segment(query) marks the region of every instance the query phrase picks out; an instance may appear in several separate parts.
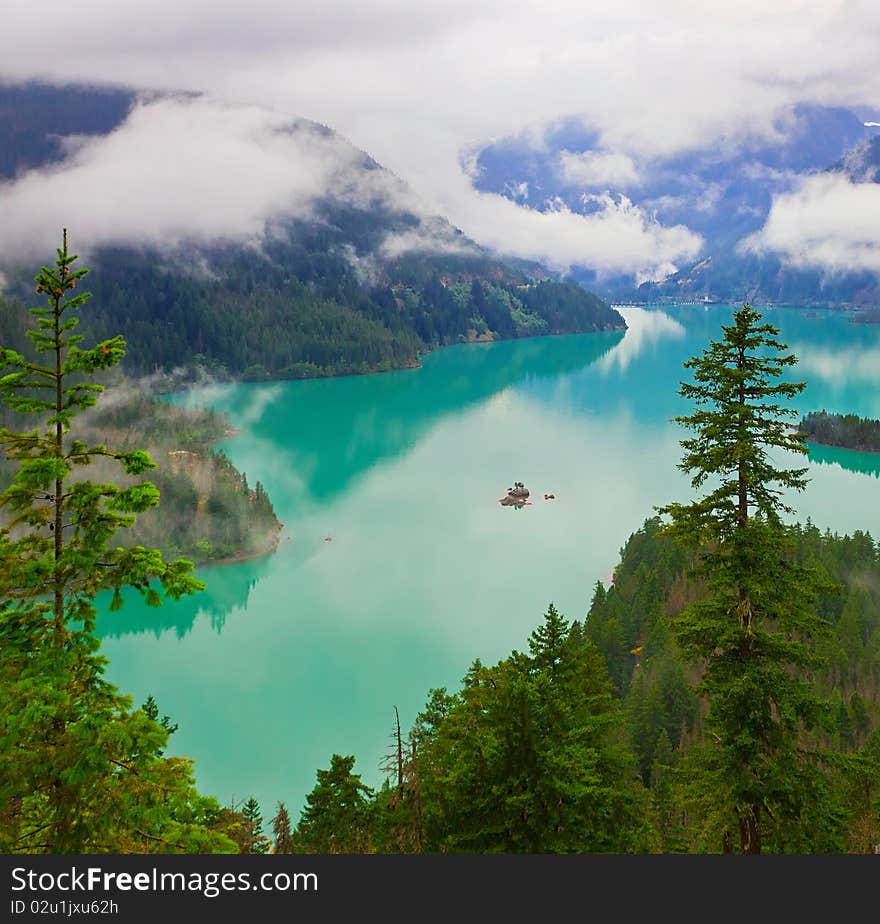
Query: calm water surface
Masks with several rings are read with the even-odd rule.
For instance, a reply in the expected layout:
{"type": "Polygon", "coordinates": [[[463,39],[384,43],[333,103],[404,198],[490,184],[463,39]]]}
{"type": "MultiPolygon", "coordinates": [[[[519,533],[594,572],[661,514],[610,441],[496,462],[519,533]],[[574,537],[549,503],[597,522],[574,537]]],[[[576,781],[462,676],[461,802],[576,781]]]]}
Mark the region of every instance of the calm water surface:
{"type": "MultiPolygon", "coordinates": [[[[296,817],[318,769],[328,767],[332,753],[355,754],[365,782],[377,785],[397,705],[407,728],[434,686],[454,687],[476,656],[489,664],[524,645],[551,600],[568,618],[583,618],[596,579],[607,580],[623,544],[658,504],[688,497],[688,482],[676,468],[681,433],[669,418],[688,410],[676,394],[684,360],[700,351],[730,317],[729,307],[684,306],[664,310],[624,309],[628,331],[454,347],[427,356],[422,369],[365,377],[221,387],[192,394],[186,400],[228,411],[240,435],[221,444],[237,467],[266,486],[286,531],[280,550],[263,560],[203,570],[208,589],[197,597],[150,612],[132,598],[121,613],[106,615],[100,624],[111,679],[141,702],[151,693],[180,726],[172,751],[195,758],[198,785],[224,802],[257,796],[268,818],[283,799],[296,817]],[[496,503],[516,479],[530,487],[534,503],[518,511],[496,503]]],[[[880,417],[880,327],[848,323],[844,314],[777,309],[766,312],[801,360],[793,374],[810,383],[795,406],[880,417]]],[[[819,448],[811,454],[809,489],[794,499],[800,517],[841,532],[862,528],[880,536],[880,457],[819,448]]]]}

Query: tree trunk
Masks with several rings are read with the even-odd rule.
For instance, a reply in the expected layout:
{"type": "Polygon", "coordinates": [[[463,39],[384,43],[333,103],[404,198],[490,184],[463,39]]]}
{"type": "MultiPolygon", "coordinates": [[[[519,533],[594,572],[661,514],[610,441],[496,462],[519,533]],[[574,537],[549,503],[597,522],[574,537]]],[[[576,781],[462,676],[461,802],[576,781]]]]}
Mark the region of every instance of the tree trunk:
{"type": "Polygon", "coordinates": [[[761,854],[761,840],[759,820],[760,816],[760,806],[756,804],[748,806],[745,813],[739,817],[739,822],[741,842],[741,852],[745,854],[761,854]]]}

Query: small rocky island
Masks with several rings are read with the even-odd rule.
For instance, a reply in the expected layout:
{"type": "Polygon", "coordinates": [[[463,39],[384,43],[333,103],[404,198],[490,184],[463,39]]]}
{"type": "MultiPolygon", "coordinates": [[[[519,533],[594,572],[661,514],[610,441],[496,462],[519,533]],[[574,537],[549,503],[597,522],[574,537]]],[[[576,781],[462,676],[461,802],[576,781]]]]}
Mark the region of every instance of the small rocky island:
{"type": "Polygon", "coordinates": [[[527,502],[531,492],[526,488],[522,482],[514,482],[514,486],[508,489],[507,496],[498,501],[503,506],[523,507],[527,502]]]}

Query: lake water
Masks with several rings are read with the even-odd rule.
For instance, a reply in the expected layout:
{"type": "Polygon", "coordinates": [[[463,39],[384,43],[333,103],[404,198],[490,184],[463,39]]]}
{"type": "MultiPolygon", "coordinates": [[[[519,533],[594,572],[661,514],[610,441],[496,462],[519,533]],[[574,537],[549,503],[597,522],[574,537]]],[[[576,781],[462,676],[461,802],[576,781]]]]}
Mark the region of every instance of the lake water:
{"type": "MultiPolygon", "coordinates": [[[[491,663],[521,648],[551,600],[569,619],[584,617],[596,579],[608,580],[625,540],[659,504],[688,497],[688,481],[678,470],[680,430],[669,419],[689,410],[676,394],[684,360],[701,351],[731,315],[728,307],[683,306],[661,310],[624,308],[628,331],[453,347],[427,356],[422,369],[366,377],[218,387],[189,395],[186,400],[228,411],[241,434],[221,445],[252,483],[263,482],[286,529],[278,552],[257,561],[204,569],[205,593],[149,611],[135,599],[100,622],[111,679],[140,704],[150,693],[179,726],[171,752],[194,757],[199,787],[224,802],[257,797],[268,820],[284,799],[295,820],[319,768],[328,768],[332,753],[355,754],[365,783],[377,785],[397,706],[406,730],[434,686],[455,687],[475,657],[491,663]],[[518,510],[497,504],[516,479],[531,488],[533,504],[518,510]]],[[[793,375],[810,383],[794,406],[880,417],[880,327],[848,323],[846,314],[777,309],[766,313],[801,360],[793,375]]],[[[810,454],[810,486],[793,500],[800,517],[840,532],[862,529],[880,536],[880,457],[821,448],[810,454]]]]}

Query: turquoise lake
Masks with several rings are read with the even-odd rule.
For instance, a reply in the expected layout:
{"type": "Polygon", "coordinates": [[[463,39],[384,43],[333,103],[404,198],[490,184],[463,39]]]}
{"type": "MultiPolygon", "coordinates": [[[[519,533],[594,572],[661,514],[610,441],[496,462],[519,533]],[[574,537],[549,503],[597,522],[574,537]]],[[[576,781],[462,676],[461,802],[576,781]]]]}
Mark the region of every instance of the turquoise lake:
{"type": "MultiPolygon", "coordinates": [[[[220,444],[251,483],[263,482],[286,529],[278,551],[259,560],[204,569],[205,593],[149,611],[134,598],[100,623],[111,680],[141,703],[150,693],[179,726],[170,751],[195,758],[198,786],[224,802],[256,796],[269,819],[281,799],[295,820],[318,770],[328,767],[332,753],[354,754],[365,783],[378,785],[397,706],[406,730],[434,687],[455,687],[475,657],[491,663],[522,647],[551,601],[570,619],[584,618],[596,580],[609,581],[621,547],[657,505],[689,497],[689,482],[678,469],[680,429],[669,419],[689,409],[676,395],[684,361],[718,336],[732,309],[691,305],[664,309],[624,308],[628,331],[459,346],[429,354],[421,369],[364,377],[214,387],[191,393],[185,400],[227,411],[241,434],[220,444]],[[531,489],[533,504],[518,510],[497,504],[516,479],[531,489]]],[[[791,374],[809,385],[792,406],[880,417],[880,327],[848,323],[848,314],[779,308],[765,312],[801,361],[791,374]]],[[[792,499],[799,517],[841,533],[861,529],[880,537],[880,457],[818,447],[810,453],[810,487],[792,499]]]]}

